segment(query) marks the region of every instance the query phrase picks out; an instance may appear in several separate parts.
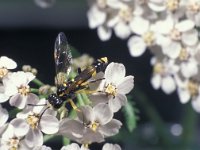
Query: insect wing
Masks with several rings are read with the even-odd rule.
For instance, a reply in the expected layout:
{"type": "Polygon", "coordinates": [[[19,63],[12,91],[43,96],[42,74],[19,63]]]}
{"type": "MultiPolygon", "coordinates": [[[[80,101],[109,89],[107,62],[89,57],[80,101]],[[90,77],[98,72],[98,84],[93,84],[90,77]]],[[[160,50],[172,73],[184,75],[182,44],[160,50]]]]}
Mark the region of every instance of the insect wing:
{"type": "Polygon", "coordinates": [[[55,42],[54,53],[55,64],[56,72],[56,81],[58,85],[65,83],[67,81],[69,74],[71,70],[72,56],[70,48],[68,44],[67,39],[64,33],[60,32],[57,37],[55,42]]]}

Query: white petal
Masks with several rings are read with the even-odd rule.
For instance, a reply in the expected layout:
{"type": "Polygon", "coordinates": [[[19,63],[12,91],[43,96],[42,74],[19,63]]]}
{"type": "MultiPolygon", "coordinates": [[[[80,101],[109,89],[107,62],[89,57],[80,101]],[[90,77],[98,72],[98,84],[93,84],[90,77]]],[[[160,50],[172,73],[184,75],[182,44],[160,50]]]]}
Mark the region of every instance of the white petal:
{"type": "Polygon", "coordinates": [[[129,51],[131,55],[131,56],[136,57],[140,56],[144,53],[146,49],[146,45],[144,41],[141,37],[135,36],[131,36],[133,37],[129,38],[127,45],[128,44],[129,51]]]}
{"type": "Polygon", "coordinates": [[[121,128],[122,124],[119,120],[113,119],[111,121],[103,126],[100,126],[99,128],[99,132],[100,132],[107,137],[110,136],[112,136],[118,133],[120,128],[121,128]]]}
{"type": "Polygon", "coordinates": [[[190,93],[186,90],[182,89],[178,89],[178,95],[181,103],[183,104],[187,103],[190,99],[191,98],[190,93]]]}
{"type": "Polygon", "coordinates": [[[195,25],[193,21],[189,20],[185,20],[183,21],[182,21],[175,25],[175,28],[179,30],[181,32],[185,32],[194,28],[195,25]]]}
{"type": "Polygon", "coordinates": [[[181,65],[181,72],[185,78],[189,78],[195,75],[197,75],[198,71],[198,63],[195,61],[190,61],[188,62],[182,62],[181,65]]]}
{"type": "Polygon", "coordinates": [[[150,2],[148,2],[148,4],[149,8],[150,8],[154,11],[159,12],[163,11],[167,8],[166,7],[165,5],[161,5],[150,2]]]}
{"type": "Polygon", "coordinates": [[[120,22],[114,27],[114,31],[116,35],[116,36],[122,39],[125,39],[129,37],[131,33],[130,27],[125,23],[124,22],[120,22]]]}
{"type": "Polygon", "coordinates": [[[119,83],[124,79],[125,75],[126,72],[125,67],[123,64],[119,63],[112,63],[114,62],[110,63],[107,67],[105,71],[105,75],[106,81],[107,83],[111,83],[115,85],[115,86],[119,84],[117,83],[119,83]]]}
{"type": "Polygon", "coordinates": [[[191,104],[192,104],[193,109],[197,112],[200,113],[200,97],[199,95],[196,99],[192,100],[191,104]]]}
{"type": "Polygon", "coordinates": [[[196,29],[192,30],[191,30],[183,33],[182,35],[182,39],[183,43],[187,45],[187,46],[191,46],[195,45],[198,41],[198,33],[196,29]]]}
{"type": "Polygon", "coordinates": [[[136,34],[142,35],[149,30],[150,23],[149,22],[149,21],[141,17],[133,17],[135,18],[131,21],[130,26],[132,31],[136,34]]]}
{"type": "Polygon", "coordinates": [[[154,89],[156,89],[156,90],[160,88],[161,84],[161,76],[156,74],[154,75],[153,75],[151,79],[151,83],[154,89]]]}
{"type": "Polygon", "coordinates": [[[125,95],[121,94],[117,94],[114,99],[110,99],[108,105],[109,103],[109,106],[112,111],[112,112],[116,112],[120,110],[119,109],[127,103],[127,99],[125,95]]]}
{"type": "Polygon", "coordinates": [[[62,150],[81,150],[78,144],[74,143],[71,144],[66,146],[64,146],[60,149],[62,150]]]}
{"type": "Polygon", "coordinates": [[[11,96],[5,95],[7,94],[0,93],[0,103],[6,102],[9,98],[11,96]]]}
{"type": "Polygon", "coordinates": [[[57,1],[55,0],[34,0],[37,5],[42,8],[47,8],[52,7],[55,2],[57,1]]]}
{"type": "Polygon", "coordinates": [[[3,67],[4,67],[8,69],[15,69],[17,66],[16,62],[9,58],[5,56],[1,56],[3,57],[0,57],[0,68],[3,67]]]}
{"type": "Polygon", "coordinates": [[[11,106],[14,106],[20,108],[18,109],[23,109],[25,107],[27,99],[27,96],[23,96],[19,94],[17,94],[13,96],[9,99],[11,100],[9,101],[11,106]]]}
{"type": "Polygon", "coordinates": [[[101,26],[97,28],[97,33],[100,39],[100,40],[105,41],[109,40],[111,37],[112,33],[111,29],[103,27],[104,26],[101,26]]]}
{"type": "Polygon", "coordinates": [[[95,93],[97,94],[90,95],[89,98],[91,101],[92,102],[92,106],[94,106],[100,103],[107,103],[109,99],[108,100],[108,96],[104,93],[99,93],[101,94],[95,93]]]}
{"type": "Polygon", "coordinates": [[[170,94],[175,91],[176,87],[174,79],[170,76],[166,76],[168,77],[164,77],[162,80],[162,82],[161,87],[163,91],[167,94],[170,94]]]}
{"type": "Polygon", "coordinates": [[[16,118],[14,119],[10,122],[12,124],[14,128],[14,132],[16,136],[23,136],[27,134],[29,130],[29,126],[24,119],[16,118]]]}
{"type": "Polygon", "coordinates": [[[80,108],[80,112],[77,113],[79,120],[87,124],[88,123],[92,122],[93,120],[94,122],[95,117],[93,113],[93,111],[91,107],[89,106],[83,106],[81,107],[80,108]]]}
{"type": "Polygon", "coordinates": [[[46,134],[54,134],[58,132],[59,127],[59,123],[58,119],[54,116],[48,115],[43,115],[42,117],[41,115],[40,125],[42,132],[44,132],[46,134]]]}
{"type": "Polygon", "coordinates": [[[134,85],[134,77],[132,76],[126,76],[117,87],[118,91],[118,93],[123,94],[127,94],[133,89],[134,85]]]}
{"type": "Polygon", "coordinates": [[[1,127],[5,124],[8,119],[9,115],[8,116],[8,111],[6,109],[2,108],[1,104],[0,106],[0,117],[1,115],[0,120],[0,127],[1,127]]]}
{"type": "Polygon", "coordinates": [[[110,120],[111,122],[111,120],[113,116],[113,114],[111,110],[107,104],[106,104],[101,103],[97,105],[93,108],[93,111],[95,115],[97,121],[102,125],[107,124],[110,120]]]}
{"type": "Polygon", "coordinates": [[[101,25],[105,22],[106,17],[106,13],[102,11],[100,11],[96,5],[93,5],[89,11],[88,11],[87,15],[89,23],[89,27],[92,28],[92,29],[97,27],[101,25]]]}
{"type": "Polygon", "coordinates": [[[104,144],[104,145],[102,149],[103,150],[121,150],[121,147],[117,144],[113,144],[108,143],[104,144]]]}
{"type": "Polygon", "coordinates": [[[40,130],[36,129],[31,129],[30,127],[30,129],[25,137],[25,141],[29,148],[30,146],[31,148],[37,146],[42,146],[43,142],[43,136],[40,130]]]}
{"type": "Polygon", "coordinates": [[[170,57],[170,58],[175,59],[179,56],[181,49],[181,44],[177,42],[172,41],[168,46],[164,46],[163,49],[163,53],[170,57]]]}

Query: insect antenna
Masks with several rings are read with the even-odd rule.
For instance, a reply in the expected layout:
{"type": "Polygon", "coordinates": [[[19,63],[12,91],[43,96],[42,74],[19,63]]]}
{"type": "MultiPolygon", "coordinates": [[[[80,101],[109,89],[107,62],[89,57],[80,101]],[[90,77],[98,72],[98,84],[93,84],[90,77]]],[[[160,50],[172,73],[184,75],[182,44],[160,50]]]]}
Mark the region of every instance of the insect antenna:
{"type": "Polygon", "coordinates": [[[38,123],[39,123],[43,115],[46,111],[47,110],[51,107],[49,106],[47,107],[46,107],[40,115],[39,118],[38,123]]]}

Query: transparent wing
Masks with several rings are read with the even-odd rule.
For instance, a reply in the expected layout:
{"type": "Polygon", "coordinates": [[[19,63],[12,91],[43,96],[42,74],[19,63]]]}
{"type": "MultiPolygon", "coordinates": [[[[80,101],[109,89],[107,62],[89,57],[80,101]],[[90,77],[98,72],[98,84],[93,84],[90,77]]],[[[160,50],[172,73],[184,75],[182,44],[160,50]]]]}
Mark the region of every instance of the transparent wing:
{"type": "Polygon", "coordinates": [[[67,81],[69,74],[71,70],[72,56],[70,48],[68,44],[67,39],[64,33],[62,32],[60,33],[59,33],[57,37],[55,42],[54,53],[55,64],[56,72],[56,81],[58,85],[62,84],[67,81]]]}

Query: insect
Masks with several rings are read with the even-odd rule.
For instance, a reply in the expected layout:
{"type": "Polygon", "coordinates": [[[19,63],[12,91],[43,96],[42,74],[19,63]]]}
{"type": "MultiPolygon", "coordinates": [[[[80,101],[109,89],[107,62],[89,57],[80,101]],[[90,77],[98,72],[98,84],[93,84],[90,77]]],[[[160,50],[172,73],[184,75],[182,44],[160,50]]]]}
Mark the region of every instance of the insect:
{"type": "MultiPolygon", "coordinates": [[[[76,93],[77,93],[84,89],[87,89],[90,82],[90,81],[87,81],[96,75],[96,73],[97,73],[101,71],[105,71],[105,69],[108,64],[107,56],[96,60],[93,64],[89,66],[85,69],[81,71],[81,69],[78,69],[78,75],[72,80],[68,79],[70,71],[71,71],[72,57],[71,51],[68,44],[65,34],[61,32],[58,35],[55,42],[54,56],[55,62],[56,74],[57,88],[57,92],[48,96],[48,101],[54,108],[58,109],[62,106],[64,102],[69,102],[73,108],[74,109],[76,110],[77,108],[73,101],[76,97],[76,93]]],[[[91,82],[95,82],[95,80],[91,81],[91,82]]]]}

